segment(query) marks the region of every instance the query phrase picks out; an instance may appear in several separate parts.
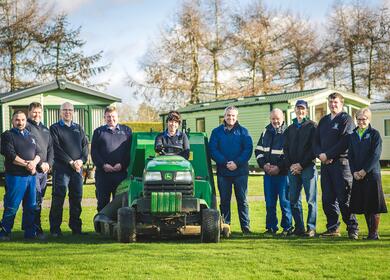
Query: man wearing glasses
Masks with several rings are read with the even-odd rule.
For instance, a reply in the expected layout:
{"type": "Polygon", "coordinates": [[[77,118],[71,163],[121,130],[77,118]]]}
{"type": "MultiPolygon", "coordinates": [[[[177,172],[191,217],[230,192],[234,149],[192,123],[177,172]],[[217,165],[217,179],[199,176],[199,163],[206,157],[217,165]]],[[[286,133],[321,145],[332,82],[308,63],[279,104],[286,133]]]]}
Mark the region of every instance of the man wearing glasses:
{"type": "Polygon", "coordinates": [[[72,231],[72,234],[77,235],[83,234],[82,229],[82,222],[80,216],[82,211],[81,206],[83,181],[82,172],[83,164],[87,161],[88,153],[88,142],[85,133],[79,124],[73,122],[74,107],[70,102],[66,102],[61,105],[61,120],[50,127],[50,131],[53,142],[54,153],[53,176],[53,183],[52,200],[49,218],[50,222],[50,232],[53,237],[57,237],[62,236],[61,228],[64,200],[68,189],[69,191],[69,226],[72,231]]]}

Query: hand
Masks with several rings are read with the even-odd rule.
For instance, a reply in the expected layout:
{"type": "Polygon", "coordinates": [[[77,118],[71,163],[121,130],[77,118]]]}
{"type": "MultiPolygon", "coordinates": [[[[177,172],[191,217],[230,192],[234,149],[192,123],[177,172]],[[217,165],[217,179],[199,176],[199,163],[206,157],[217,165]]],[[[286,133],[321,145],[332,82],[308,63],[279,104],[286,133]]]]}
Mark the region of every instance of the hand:
{"type": "Polygon", "coordinates": [[[328,159],[330,160],[326,160],[324,164],[326,164],[327,165],[332,163],[333,161],[333,159],[328,159]]]}
{"type": "Polygon", "coordinates": [[[354,172],[353,175],[354,179],[357,180],[361,180],[362,178],[359,173],[360,172],[354,172]]]}
{"type": "Polygon", "coordinates": [[[320,153],[318,157],[321,162],[324,163],[327,161],[327,157],[325,153],[320,153]]]}
{"type": "Polygon", "coordinates": [[[298,163],[294,163],[296,164],[292,164],[290,167],[290,170],[293,175],[296,175],[301,174],[302,169],[303,170],[302,166],[298,163]]]}
{"type": "Polygon", "coordinates": [[[115,171],[114,167],[109,164],[105,164],[103,165],[103,169],[106,173],[110,173],[115,171]]]}
{"type": "Polygon", "coordinates": [[[274,165],[270,165],[269,175],[270,175],[274,176],[279,174],[280,170],[278,166],[274,165]]]}
{"type": "Polygon", "coordinates": [[[118,172],[122,170],[122,167],[120,163],[116,163],[118,164],[115,164],[114,168],[113,166],[114,171],[118,172]]]}
{"type": "Polygon", "coordinates": [[[43,173],[47,173],[50,169],[50,167],[48,163],[47,162],[43,162],[41,165],[41,168],[43,173]]]}
{"type": "Polygon", "coordinates": [[[364,169],[360,169],[362,170],[358,171],[358,173],[362,180],[366,175],[367,174],[366,171],[364,169]]]}
{"type": "Polygon", "coordinates": [[[237,169],[237,165],[233,162],[235,161],[229,161],[226,166],[230,171],[233,171],[237,169]]]}
{"type": "Polygon", "coordinates": [[[270,166],[272,166],[268,163],[267,163],[263,166],[263,170],[266,171],[264,172],[268,174],[270,171],[270,166]]]}
{"type": "Polygon", "coordinates": [[[28,161],[25,167],[30,173],[36,168],[36,163],[35,165],[34,161],[28,161]]]}

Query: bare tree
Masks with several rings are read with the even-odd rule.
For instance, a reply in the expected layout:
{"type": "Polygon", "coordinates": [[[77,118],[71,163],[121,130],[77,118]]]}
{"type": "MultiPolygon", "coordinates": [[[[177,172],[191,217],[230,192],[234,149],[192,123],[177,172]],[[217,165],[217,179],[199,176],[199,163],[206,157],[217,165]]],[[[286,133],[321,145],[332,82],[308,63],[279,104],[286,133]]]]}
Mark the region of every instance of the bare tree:
{"type": "Polygon", "coordinates": [[[244,95],[253,95],[259,92],[268,93],[279,88],[274,82],[279,73],[281,61],[282,47],[282,39],[284,32],[274,14],[270,11],[261,3],[254,3],[249,5],[245,11],[234,15],[234,25],[236,33],[234,37],[235,47],[238,58],[238,63],[242,65],[241,69],[245,72],[248,72],[248,76],[239,79],[249,86],[244,86],[244,95]]]}
{"type": "Polygon", "coordinates": [[[283,37],[284,53],[282,71],[284,80],[286,80],[287,85],[292,84],[293,87],[297,86],[301,90],[305,90],[305,82],[313,79],[317,76],[318,72],[317,70],[319,57],[321,56],[321,52],[319,44],[317,40],[317,36],[316,32],[309,21],[298,18],[300,17],[290,15],[286,17],[285,21],[286,27],[286,32],[283,37]]]}
{"type": "Polygon", "coordinates": [[[20,88],[34,84],[33,70],[37,62],[36,57],[32,51],[42,36],[43,29],[48,18],[48,12],[41,8],[38,4],[36,0],[27,0],[23,1],[11,0],[0,1],[0,54],[2,58],[1,64],[2,76],[6,84],[6,90],[13,91],[20,88]]]}
{"type": "Polygon", "coordinates": [[[188,2],[184,3],[177,17],[173,23],[161,32],[160,42],[150,47],[144,56],[140,66],[145,70],[147,83],[151,86],[159,89],[161,97],[172,94],[182,98],[189,98],[189,101],[193,103],[199,102],[201,74],[200,63],[200,43],[199,38],[200,20],[199,7],[197,2],[188,2]]]}

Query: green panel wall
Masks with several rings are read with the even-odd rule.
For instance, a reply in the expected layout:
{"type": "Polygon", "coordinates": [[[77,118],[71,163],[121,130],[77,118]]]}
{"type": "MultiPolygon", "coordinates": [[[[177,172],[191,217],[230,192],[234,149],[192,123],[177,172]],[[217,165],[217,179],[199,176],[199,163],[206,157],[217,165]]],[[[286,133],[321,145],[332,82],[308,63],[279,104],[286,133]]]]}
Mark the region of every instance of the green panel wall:
{"type": "MultiPolygon", "coordinates": [[[[269,117],[270,107],[269,103],[264,105],[248,106],[239,108],[239,113],[238,117],[240,124],[241,124],[248,129],[253,141],[254,149],[255,149],[258,140],[265,127],[269,122],[269,117]]],[[[205,126],[208,137],[210,137],[212,130],[219,125],[219,117],[223,116],[224,110],[210,110],[208,111],[189,113],[182,113],[182,118],[186,120],[187,124],[187,128],[190,128],[192,132],[196,132],[196,118],[205,118],[205,126]]],[[[257,163],[253,154],[249,164],[257,167],[257,163]]]]}

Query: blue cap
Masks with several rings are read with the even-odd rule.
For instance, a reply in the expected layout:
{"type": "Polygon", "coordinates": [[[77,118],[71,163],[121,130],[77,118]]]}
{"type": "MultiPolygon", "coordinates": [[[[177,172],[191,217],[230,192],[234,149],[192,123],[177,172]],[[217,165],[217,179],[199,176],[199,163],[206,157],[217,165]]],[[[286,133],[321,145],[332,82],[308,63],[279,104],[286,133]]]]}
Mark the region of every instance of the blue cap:
{"type": "Polygon", "coordinates": [[[300,106],[306,108],[304,109],[308,109],[308,103],[304,100],[297,100],[295,106],[296,107],[300,106]]]}

